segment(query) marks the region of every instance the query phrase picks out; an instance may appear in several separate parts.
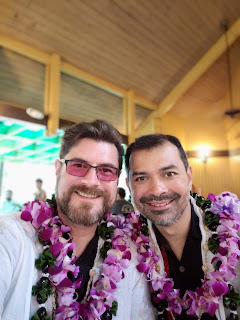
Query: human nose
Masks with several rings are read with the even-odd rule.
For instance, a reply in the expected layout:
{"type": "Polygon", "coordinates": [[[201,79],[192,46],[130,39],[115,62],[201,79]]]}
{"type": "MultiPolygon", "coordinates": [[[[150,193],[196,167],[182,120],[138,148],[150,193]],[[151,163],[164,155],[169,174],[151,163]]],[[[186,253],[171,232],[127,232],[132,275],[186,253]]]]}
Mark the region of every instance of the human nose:
{"type": "Polygon", "coordinates": [[[162,194],[167,193],[168,189],[166,184],[162,179],[156,178],[152,178],[154,179],[151,179],[148,192],[152,194],[157,195],[157,196],[162,194]]]}
{"type": "Polygon", "coordinates": [[[85,176],[83,177],[82,178],[82,182],[87,184],[90,185],[99,185],[100,183],[100,182],[97,176],[97,171],[95,167],[91,166],[88,170],[85,176]]]}

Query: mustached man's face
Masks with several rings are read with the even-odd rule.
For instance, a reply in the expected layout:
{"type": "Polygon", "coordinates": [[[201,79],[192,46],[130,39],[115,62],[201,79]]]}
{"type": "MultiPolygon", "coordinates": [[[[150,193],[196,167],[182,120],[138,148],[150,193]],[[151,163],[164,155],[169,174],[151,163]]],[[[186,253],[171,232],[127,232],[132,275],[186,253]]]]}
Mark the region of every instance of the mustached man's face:
{"type": "MultiPolygon", "coordinates": [[[[58,160],[57,159],[55,164],[57,179],[56,194],[58,209],[62,215],[72,223],[79,225],[90,226],[98,222],[112,207],[116,198],[118,178],[114,181],[100,181],[97,177],[95,168],[90,168],[85,177],[80,177],[69,175],[66,171],[66,165],[58,160]]],[[[93,166],[105,165],[112,166],[119,168],[118,159],[118,153],[116,147],[112,144],[105,142],[84,138],[72,147],[69,152],[64,158],[67,160],[82,160],[93,166]]]]}
{"type": "Polygon", "coordinates": [[[153,222],[156,226],[169,226],[175,224],[186,210],[190,210],[190,205],[189,200],[192,181],[191,169],[188,167],[187,173],[181,158],[177,147],[167,141],[161,146],[155,147],[149,150],[141,150],[133,152],[130,158],[130,169],[129,186],[133,201],[138,211],[153,222]]]}

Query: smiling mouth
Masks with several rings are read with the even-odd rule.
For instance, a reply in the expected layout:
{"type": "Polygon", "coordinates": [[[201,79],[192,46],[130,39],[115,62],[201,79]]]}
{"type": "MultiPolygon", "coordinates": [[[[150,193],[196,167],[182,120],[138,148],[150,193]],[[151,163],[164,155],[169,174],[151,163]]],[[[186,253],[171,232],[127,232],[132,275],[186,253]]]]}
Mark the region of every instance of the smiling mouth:
{"type": "Polygon", "coordinates": [[[83,197],[91,199],[95,199],[101,196],[97,195],[94,195],[88,194],[81,192],[76,191],[77,194],[83,197]]]}
{"type": "Polygon", "coordinates": [[[167,201],[159,203],[160,202],[147,202],[147,204],[152,206],[158,208],[164,207],[171,203],[171,202],[175,200],[173,199],[168,201],[167,201]]]}

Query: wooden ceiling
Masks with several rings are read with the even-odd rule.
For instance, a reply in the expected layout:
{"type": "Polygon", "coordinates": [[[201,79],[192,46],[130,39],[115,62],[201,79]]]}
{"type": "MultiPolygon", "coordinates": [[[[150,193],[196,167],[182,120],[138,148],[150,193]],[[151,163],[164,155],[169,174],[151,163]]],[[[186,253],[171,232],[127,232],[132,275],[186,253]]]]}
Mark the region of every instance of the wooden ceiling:
{"type": "MultiPolygon", "coordinates": [[[[240,16],[240,0],[99,0],[0,0],[0,33],[47,53],[58,53],[64,61],[125,90],[131,89],[138,95],[158,105],[168,95],[209,49],[213,46],[223,33],[220,24],[226,18],[230,27],[240,16]]],[[[123,112],[120,98],[104,92],[79,80],[62,75],[61,79],[60,116],[66,119],[79,121],[103,118],[111,122],[123,133],[123,127],[121,119],[123,112]]],[[[0,99],[24,105],[29,105],[43,110],[43,101],[44,71],[40,63],[30,61],[2,48],[0,52],[0,99]],[[7,71],[7,64],[11,72],[7,71]]],[[[172,109],[171,113],[184,118],[195,112],[199,112],[206,101],[218,101],[226,95],[227,89],[225,59],[223,55],[181,98],[172,109]],[[198,93],[204,91],[204,95],[198,93]]],[[[150,111],[142,106],[136,106],[136,128],[147,117],[150,111]]],[[[235,46],[240,51],[238,41],[235,46]]]]}

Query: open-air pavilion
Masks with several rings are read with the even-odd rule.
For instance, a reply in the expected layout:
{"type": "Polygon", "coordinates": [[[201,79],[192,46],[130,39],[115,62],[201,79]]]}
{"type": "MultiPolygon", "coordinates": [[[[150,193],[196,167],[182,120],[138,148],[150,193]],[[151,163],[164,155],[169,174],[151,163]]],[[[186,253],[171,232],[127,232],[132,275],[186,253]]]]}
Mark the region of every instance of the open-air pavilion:
{"type": "Polygon", "coordinates": [[[58,154],[61,139],[65,125],[75,122],[103,119],[113,124],[121,133],[126,145],[142,134],[162,133],[175,135],[179,138],[188,154],[194,177],[194,185],[205,197],[208,192],[217,193],[228,189],[240,195],[240,111],[240,57],[240,0],[234,0],[147,0],[48,0],[0,0],[0,159],[2,164],[7,161],[52,164],[58,154]],[[29,108],[41,111],[45,118],[36,120],[29,115],[29,108]],[[198,150],[203,147],[211,152],[200,159],[198,150]]]}

